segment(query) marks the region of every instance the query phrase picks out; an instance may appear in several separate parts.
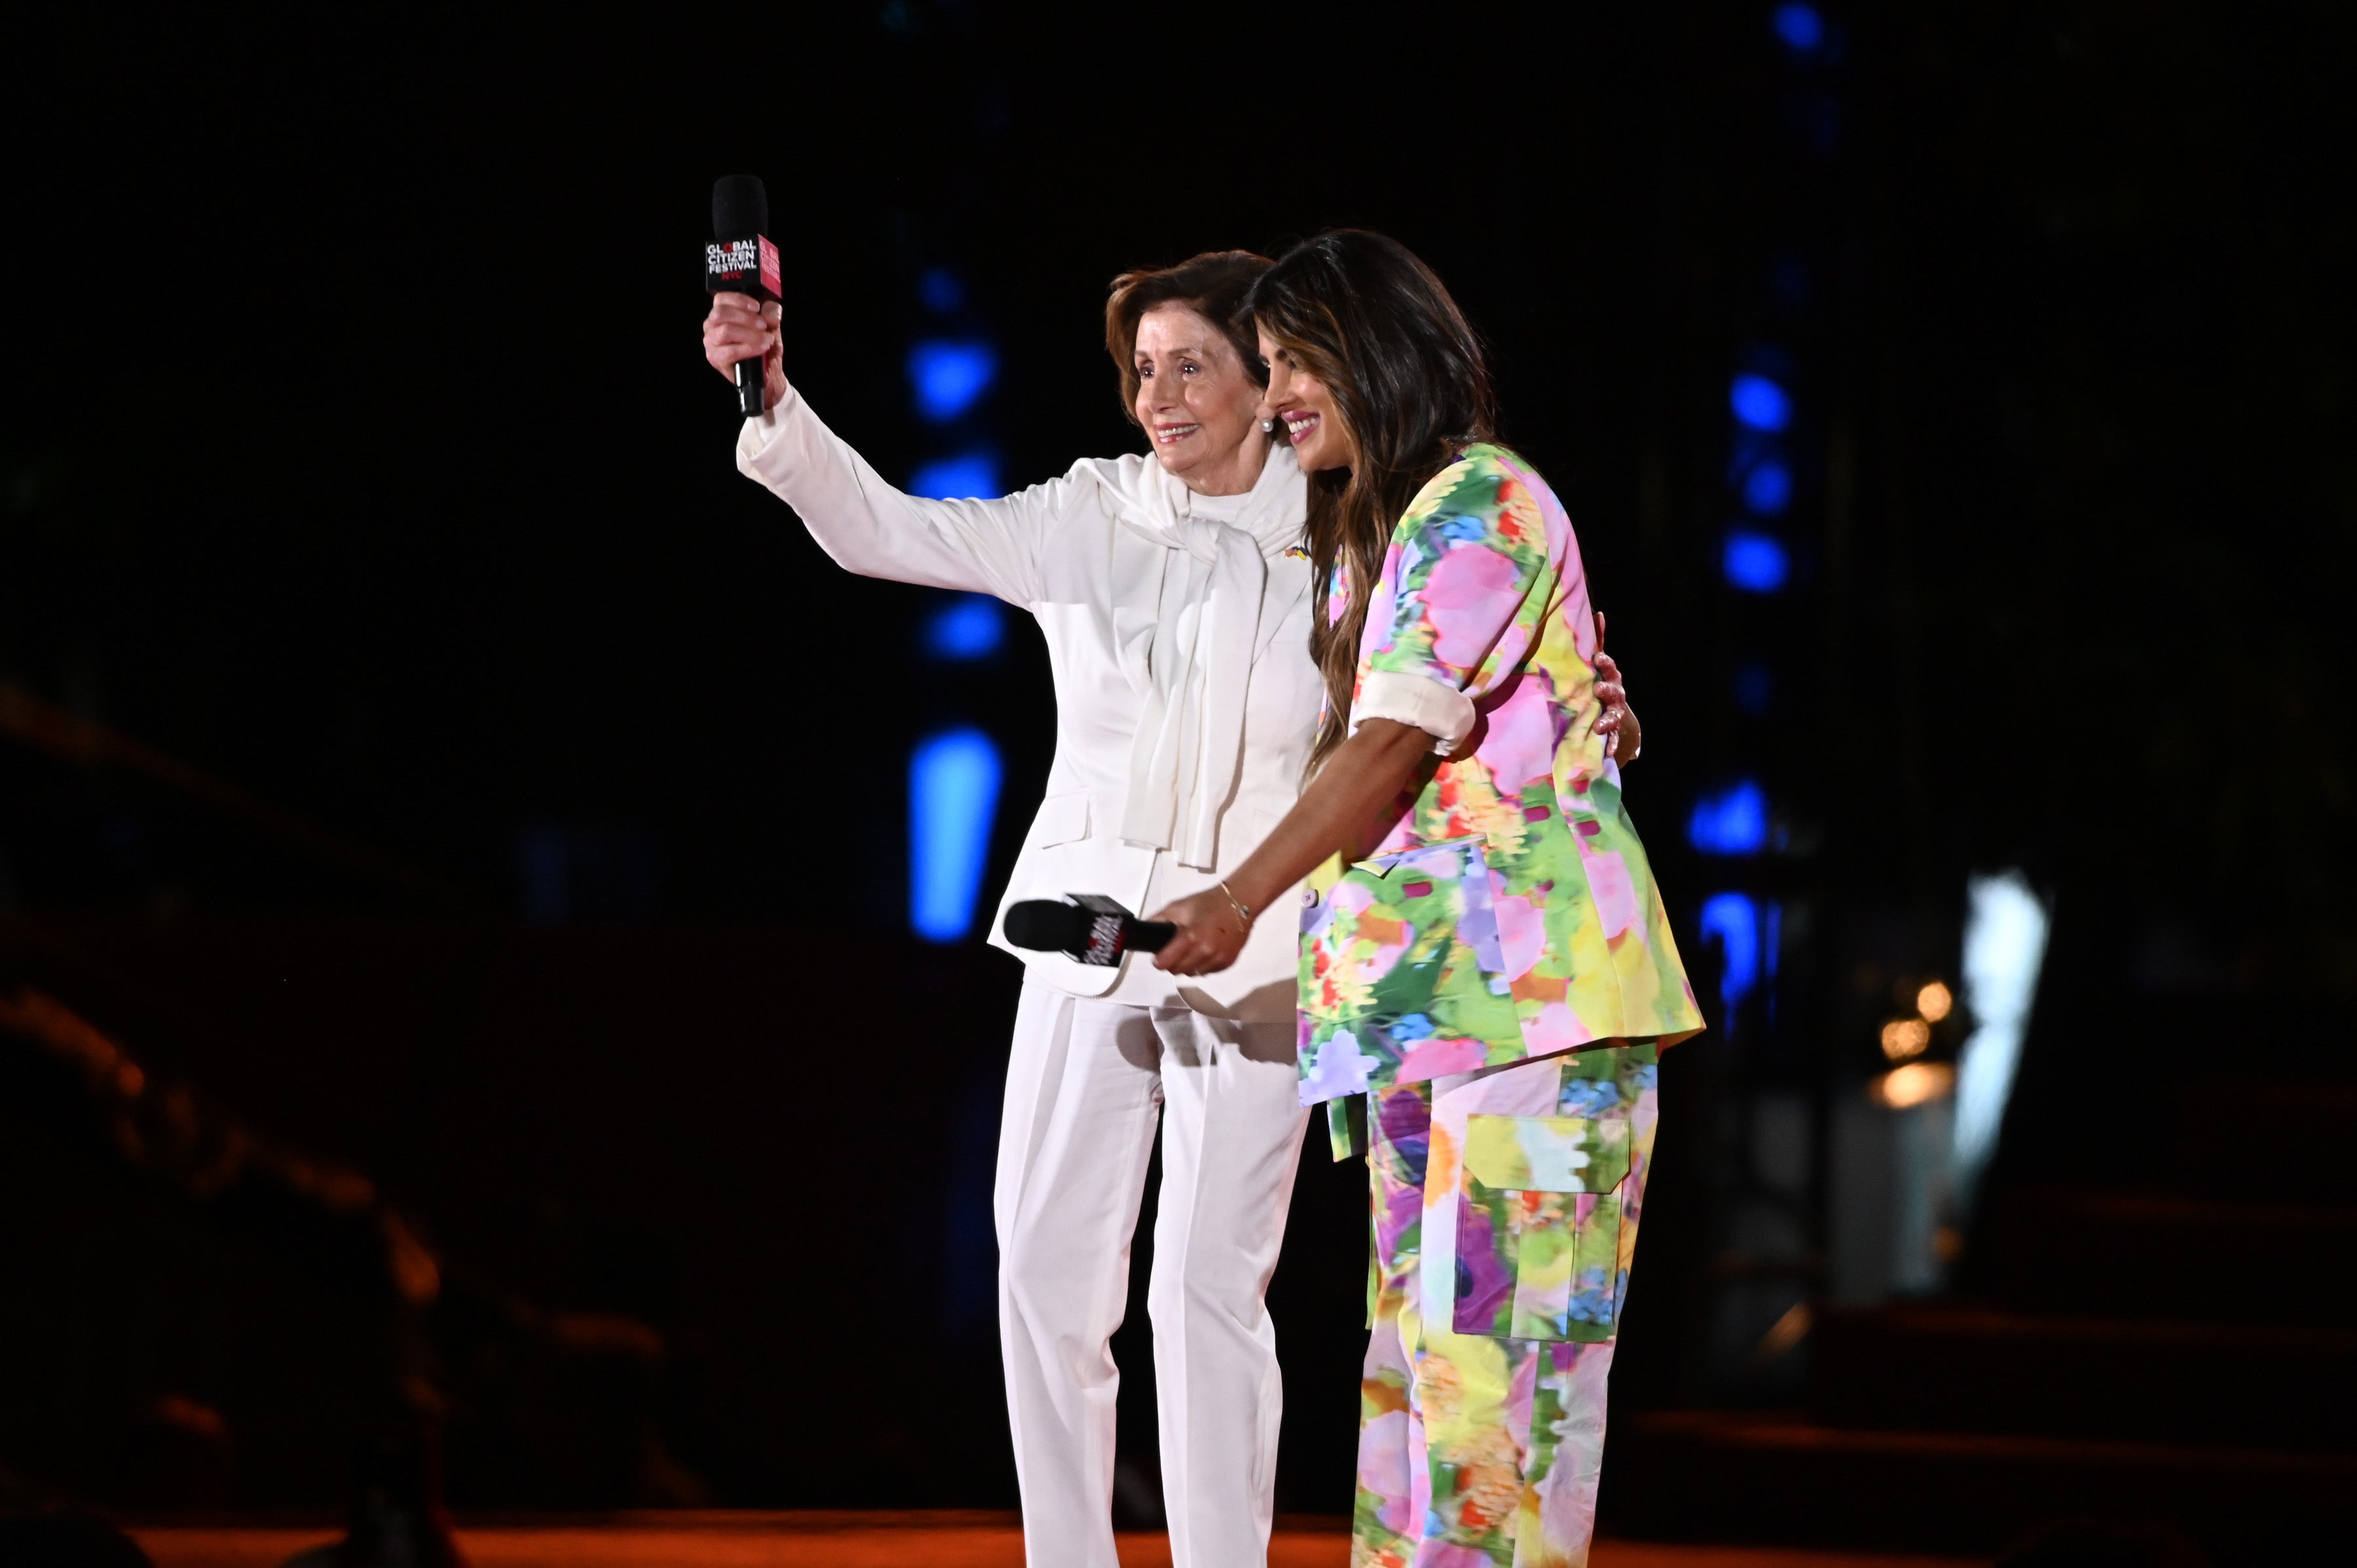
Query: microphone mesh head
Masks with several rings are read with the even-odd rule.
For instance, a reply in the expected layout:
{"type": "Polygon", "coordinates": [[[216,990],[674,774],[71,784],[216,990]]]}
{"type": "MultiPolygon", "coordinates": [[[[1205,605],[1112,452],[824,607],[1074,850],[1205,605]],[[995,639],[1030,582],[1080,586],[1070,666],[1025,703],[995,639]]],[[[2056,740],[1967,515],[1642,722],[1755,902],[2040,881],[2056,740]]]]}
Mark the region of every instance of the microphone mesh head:
{"type": "Polygon", "coordinates": [[[1006,940],[1014,946],[1038,951],[1070,951],[1085,948],[1092,920],[1088,911],[1069,904],[1052,900],[1023,900],[1009,906],[1002,927],[1006,940]]]}
{"type": "Polygon", "coordinates": [[[720,177],[715,184],[713,197],[713,221],[716,240],[726,242],[767,234],[770,226],[765,188],[759,177],[737,175],[720,177]]]}

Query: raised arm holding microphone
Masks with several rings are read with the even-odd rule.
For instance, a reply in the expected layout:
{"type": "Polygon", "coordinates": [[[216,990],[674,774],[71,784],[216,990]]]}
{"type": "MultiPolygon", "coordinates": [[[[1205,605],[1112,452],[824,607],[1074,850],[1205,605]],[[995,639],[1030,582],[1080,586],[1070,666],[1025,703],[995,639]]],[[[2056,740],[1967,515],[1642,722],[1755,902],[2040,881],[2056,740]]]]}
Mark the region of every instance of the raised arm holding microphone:
{"type": "Polygon", "coordinates": [[[1001,1339],[1028,1558],[1034,1568],[1113,1568],[1114,1366],[1108,1344],[1125,1309],[1127,1255],[1158,1120],[1163,1129],[1163,1179],[1150,1287],[1164,1492],[1178,1568],[1232,1568],[1265,1561],[1282,1389],[1264,1295],[1276,1259],[1306,1116],[1296,1090],[1296,887],[1271,886],[1249,907],[1222,885],[1298,799],[1326,689],[1310,650],[1314,614],[1302,471],[1288,446],[1257,416],[1266,373],[1236,312],[1268,262],[1231,251],[1114,280],[1105,330],[1128,415],[1148,434],[1153,453],[1078,462],[1062,476],[1004,498],[940,501],[902,493],[826,426],[785,376],[778,306],[716,294],[703,333],[707,360],[726,377],[759,360],[765,412],[742,425],[738,467],[789,503],[837,564],[866,575],[996,596],[1038,618],[1054,669],[1059,736],[1047,788],[1000,906],[1090,893],[1144,912],[1218,900],[1236,933],[1218,973],[1182,978],[1130,954],[1109,965],[1030,950],[1010,1056],[996,1188],[1001,1339]]]}

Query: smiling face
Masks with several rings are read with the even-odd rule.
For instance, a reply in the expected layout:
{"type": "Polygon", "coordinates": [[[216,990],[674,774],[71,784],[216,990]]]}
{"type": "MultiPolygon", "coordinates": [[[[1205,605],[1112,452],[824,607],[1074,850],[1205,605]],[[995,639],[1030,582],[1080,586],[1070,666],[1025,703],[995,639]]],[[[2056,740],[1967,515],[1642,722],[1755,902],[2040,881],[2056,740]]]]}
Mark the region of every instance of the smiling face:
{"type": "Polygon", "coordinates": [[[1241,494],[1252,488],[1266,457],[1267,443],[1257,424],[1261,389],[1226,334],[1200,314],[1180,304],[1164,304],[1149,309],[1139,318],[1133,360],[1139,380],[1134,411],[1164,468],[1197,492],[1208,495],[1241,494]]]}
{"type": "Polygon", "coordinates": [[[1287,349],[1264,330],[1259,333],[1260,351],[1269,369],[1269,382],[1262,398],[1261,413],[1277,418],[1305,472],[1348,467],[1351,460],[1348,430],[1329,387],[1298,363],[1287,349]]]}

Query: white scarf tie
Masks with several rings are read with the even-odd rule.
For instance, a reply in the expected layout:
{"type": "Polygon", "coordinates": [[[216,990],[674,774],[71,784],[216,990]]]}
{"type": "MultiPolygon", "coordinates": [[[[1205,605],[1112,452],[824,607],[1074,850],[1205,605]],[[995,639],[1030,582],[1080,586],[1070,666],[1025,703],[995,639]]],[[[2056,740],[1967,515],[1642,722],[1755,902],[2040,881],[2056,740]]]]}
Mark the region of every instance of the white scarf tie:
{"type": "Polygon", "coordinates": [[[1266,563],[1300,542],[1306,514],[1306,484],[1291,450],[1275,446],[1233,523],[1193,515],[1190,492],[1150,461],[1135,489],[1114,498],[1123,522],[1168,547],[1149,655],[1146,702],[1134,741],[1121,836],[1131,843],[1172,852],[1181,865],[1206,871],[1216,870],[1219,819],[1238,781],[1251,667],[1263,648],[1266,563]]]}

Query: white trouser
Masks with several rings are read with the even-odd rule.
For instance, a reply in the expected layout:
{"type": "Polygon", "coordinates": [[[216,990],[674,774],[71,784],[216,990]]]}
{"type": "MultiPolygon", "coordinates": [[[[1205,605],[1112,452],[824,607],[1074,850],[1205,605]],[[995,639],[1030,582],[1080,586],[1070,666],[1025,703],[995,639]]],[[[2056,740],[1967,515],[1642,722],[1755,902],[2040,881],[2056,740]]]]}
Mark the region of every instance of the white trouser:
{"type": "Polygon", "coordinates": [[[1118,1376],[1108,1342],[1125,1315],[1130,1247],[1157,1122],[1167,1112],[1150,1294],[1164,1496],[1176,1568],[1245,1568],[1265,1563],[1283,1391],[1265,1295],[1279,1251],[1307,1115],[1297,1104],[1293,1025],[1231,1023],[1182,1009],[1106,1004],[1027,983],[1022,992],[1009,1066],[995,1190],[1002,1349],[1029,1568],[1116,1568],[1111,1518],[1118,1376]]]}

